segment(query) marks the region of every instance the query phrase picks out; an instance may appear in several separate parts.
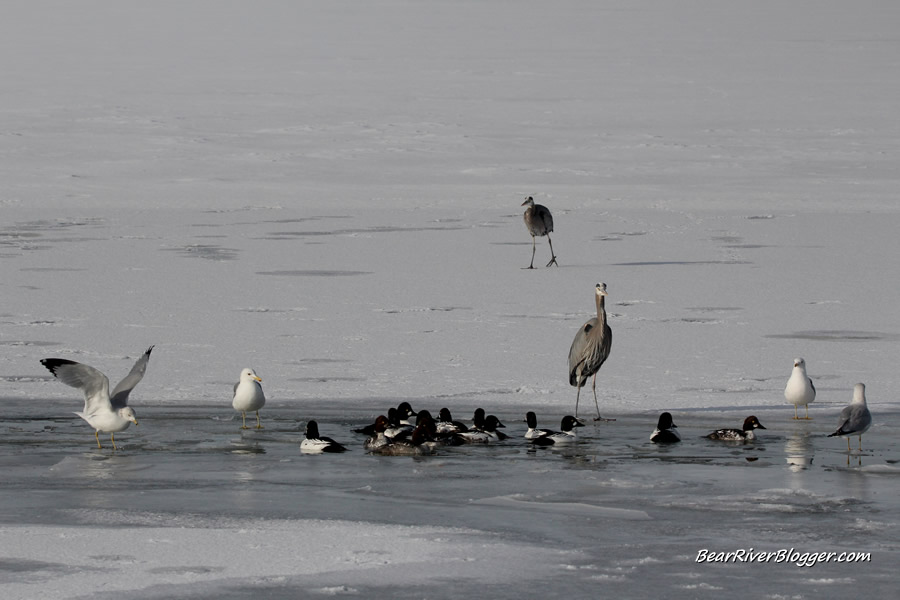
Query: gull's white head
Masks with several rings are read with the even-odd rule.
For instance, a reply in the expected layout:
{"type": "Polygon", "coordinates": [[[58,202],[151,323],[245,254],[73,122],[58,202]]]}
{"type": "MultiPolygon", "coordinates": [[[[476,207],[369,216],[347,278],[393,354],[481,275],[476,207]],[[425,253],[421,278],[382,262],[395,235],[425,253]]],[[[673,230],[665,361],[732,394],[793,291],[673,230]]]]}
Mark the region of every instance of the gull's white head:
{"type": "Polygon", "coordinates": [[[125,419],[137,425],[138,423],[135,411],[130,407],[126,406],[118,411],[120,416],[125,419]]]}
{"type": "Polygon", "coordinates": [[[261,378],[257,376],[254,370],[250,368],[244,368],[241,373],[241,380],[247,380],[247,379],[259,382],[262,382],[261,378]]]}
{"type": "Polygon", "coordinates": [[[861,383],[857,383],[854,387],[852,403],[866,404],[865,389],[865,384],[861,383]]]}
{"type": "Polygon", "coordinates": [[[805,371],[806,366],[805,364],[805,360],[802,358],[795,358],[794,361],[794,368],[799,368],[805,371]]]}

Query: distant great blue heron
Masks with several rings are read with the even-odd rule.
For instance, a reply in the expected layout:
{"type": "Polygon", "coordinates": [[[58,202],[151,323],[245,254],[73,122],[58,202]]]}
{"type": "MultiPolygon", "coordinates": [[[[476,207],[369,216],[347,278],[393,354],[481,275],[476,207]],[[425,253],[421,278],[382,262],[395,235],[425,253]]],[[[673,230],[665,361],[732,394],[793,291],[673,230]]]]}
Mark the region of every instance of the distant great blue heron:
{"type": "Polygon", "coordinates": [[[521,206],[528,206],[523,216],[526,227],[533,238],[533,251],[531,263],[528,269],[533,269],[533,262],[536,250],[536,236],[547,236],[550,244],[551,254],[551,259],[546,266],[548,267],[554,264],[558,266],[549,233],[553,231],[553,219],[551,213],[545,206],[534,203],[533,197],[529,196],[521,206]]]}
{"type": "Polygon", "coordinates": [[[603,420],[600,415],[596,391],[596,374],[610,354],[612,339],[612,333],[607,321],[605,306],[605,297],[608,296],[605,283],[597,283],[595,290],[597,316],[587,321],[579,330],[574,339],[569,352],[568,364],[570,385],[577,387],[575,414],[576,419],[581,386],[582,388],[593,375],[593,382],[592,386],[597,414],[596,420],[603,420]]]}

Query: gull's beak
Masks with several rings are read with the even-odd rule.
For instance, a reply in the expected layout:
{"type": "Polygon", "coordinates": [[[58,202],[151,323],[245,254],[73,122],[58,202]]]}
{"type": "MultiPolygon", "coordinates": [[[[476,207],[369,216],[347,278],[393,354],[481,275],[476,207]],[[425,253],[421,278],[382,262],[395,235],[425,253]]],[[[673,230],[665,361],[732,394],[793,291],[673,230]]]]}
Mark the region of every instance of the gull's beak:
{"type": "Polygon", "coordinates": [[[138,422],[136,418],[131,421],[137,426],[138,424],[138,422]]]}
{"type": "Polygon", "coordinates": [[[254,376],[253,379],[258,382],[262,382],[262,379],[260,377],[256,376],[254,376]]]}

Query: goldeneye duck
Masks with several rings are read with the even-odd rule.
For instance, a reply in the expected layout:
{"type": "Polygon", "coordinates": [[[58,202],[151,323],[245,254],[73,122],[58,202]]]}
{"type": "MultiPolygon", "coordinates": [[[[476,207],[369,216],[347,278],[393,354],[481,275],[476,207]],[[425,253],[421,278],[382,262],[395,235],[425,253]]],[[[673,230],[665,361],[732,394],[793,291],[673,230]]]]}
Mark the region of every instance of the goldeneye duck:
{"type": "Polygon", "coordinates": [[[412,433],[414,426],[410,424],[406,418],[400,416],[406,412],[399,409],[389,409],[388,414],[388,418],[389,424],[384,433],[390,439],[407,436],[412,433]]]}
{"type": "Polygon", "coordinates": [[[655,430],[650,437],[650,441],[657,443],[674,443],[682,441],[677,429],[677,425],[674,424],[672,416],[669,412],[663,412],[660,416],[655,430]]]}
{"type": "Polygon", "coordinates": [[[527,411],[525,420],[528,428],[523,438],[530,440],[552,434],[555,431],[548,429],[537,429],[537,421],[536,414],[532,411],[527,411]]]}
{"type": "MultiPolygon", "coordinates": [[[[377,417],[376,421],[361,428],[352,430],[356,433],[361,433],[370,436],[375,435],[376,431],[377,417]]],[[[392,407],[388,409],[387,414],[388,428],[391,423],[397,422],[396,412],[396,408],[392,407]]]]}
{"type": "Polygon", "coordinates": [[[564,444],[574,442],[577,438],[574,428],[584,426],[584,424],[571,415],[566,415],[561,421],[561,432],[552,432],[546,435],[534,438],[531,440],[533,444],[541,446],[548,446],[558,444],[564,444]]]}
{"type": "Polygon", "coordinates": [[[474,412],[472,421],[473,425],[471,429],[478,430],[482,430],[484,426],[486,412],[483,408],[476,408],[474,412]]]}
{"type": "Polygon", "coordinates": [[[410,425],[409,417],[419,414],[413,410],[409,402],[404,401],[399,404],[396,410],[398,420],[401,425],[410,425]]]}
{"type": "Polygon", "coordinates": [[[437,432],[439,434],[457,433],[467,431],[468,427],[461,422],[453,420],[450,410],[446,407],[439,410],[439,419],[436,424],[437,432]]]}
{"type": "Polygon", "coordinates": [[[392,441],[409,440],[416,430],[420,430],[420,435],[425,435],[428,441],[433,441],[437,433],[437,429],[435,421],[429,411],[423,409],[417,413],[416,426],[409,425],[391,426],[385,431],[385,435],[392,441]]]}
{"type": "Polygon", "coordinates": [[[344,446],[329,437],[320,436],[316,420],[311,420],[307,423],[306,432],[306,439],[302,440],[300,447],[301,451],[305,453],[326,453],[342,452],[347,450],[344,446]]]}
{"type": "Polygon", "coordinates": [[[388,439],[387,443],[376,448],[370,449],[371,453],[388,456],[411,456],[435,453],[435,446],[430,431],[433,422],[433,418],[430,425],[426,422],[417,425],[411,434],[402,438],[388,439]]]}
{"type": "Polygon", "coordinates": [[[505,427],[495,415],[488,415],[484,420],[482,428],[478,430],[471,430],[464,432],[453,434],[451,444],[458,445],[472,443],[492,443],[506,438],[505,433],[501,438],[501,433],[495,430],[499,427],[505,427]]]}
{"type": "Polygon", "coordinates": [[[712,440],[739,441],[749,441],[755,439],[754,429],[766,429],[758,420],[756,416],[749,416],[744,421],[742,429],[720,429],[710,433],[705,437],[712,440]]]}
{"type": "Polygon", "coordinates": [[[784,397],[788,403],[794,404],[795,408],[795,420],[801,419],[798,415],[798,406],[804,405],[806,413],[804,419],[809,421],[808,409],[808,405],[814,401],[816,396],[816,391],[812,381],[808,376],[806,372],[806,364],[804,358],[795,358],[791,375],[784,391],[784,397]]]}
{"type": "Polygon", "coordinates": [[[389,443],[391,441],[383,434],[389,425],[387,417],[383,415],[379,415],[375,420],[373,433],[364,443],[364,448],[368,451],[373,451],[389,443]]]}

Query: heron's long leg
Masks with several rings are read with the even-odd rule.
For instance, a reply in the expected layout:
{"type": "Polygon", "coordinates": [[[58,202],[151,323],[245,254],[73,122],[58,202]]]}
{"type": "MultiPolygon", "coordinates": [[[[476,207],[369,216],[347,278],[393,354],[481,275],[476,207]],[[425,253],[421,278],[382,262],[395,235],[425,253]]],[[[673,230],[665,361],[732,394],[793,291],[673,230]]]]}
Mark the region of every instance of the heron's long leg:
{"type": "Polygon", "coordinates": [[[95,430],[95,437],[97,442],[98,448],[102,449],[102,447],[99,440],[99,430],[95,430]]]}
{"type": "Polygon", "coordinates": [[[257,410],[256,412],[257,424],[256,428],[258,429],[262,429],[263,428],[260,422],[259,412],[257,410]]]}
{"type": "Polygon", "coordinates": [[[600,414],[598,401],[596,391],[596,373],[592,380],[592,387],[595,405],[597,412],[597,416],[596,420],[601,420],[601,416],[600,414]]]}
{"type": "Polygon", "coordinates": [[[580,395],[580,390],[582,386],[581,385],[577,385],[576,403],[575,412],[575,416],[577,420],[578,410],[578,406],[580,395]]]}
{"type": "Polygon", "coordinates": [[[549,233],[547,236],[551,251],[551,259],[547,264],[546,266],[548,267],[554,264],[558,267],[558,263],[557,263],[555,254],[552,247],[552,241],[550,238],[549,233]]]}
{"type": "Polygon", "coordinates": [[[244,411],[242,411],[242,425],[241,429],[248,429],[247,425],[246,427],[245,416],[246,416],[244,411]]]}
{"type": "Polygon", "coordinates": [[[530,267],[529,265],[528,269],[533,269],[533,262],[536,250],[536,239],[534,235],[532,235],[533,245],[533,252],[530,267]]]}

